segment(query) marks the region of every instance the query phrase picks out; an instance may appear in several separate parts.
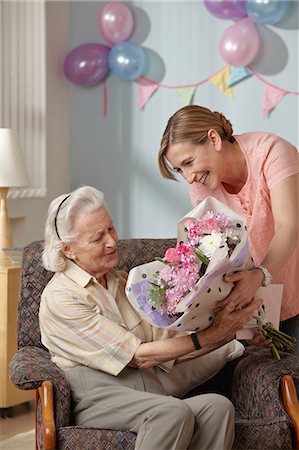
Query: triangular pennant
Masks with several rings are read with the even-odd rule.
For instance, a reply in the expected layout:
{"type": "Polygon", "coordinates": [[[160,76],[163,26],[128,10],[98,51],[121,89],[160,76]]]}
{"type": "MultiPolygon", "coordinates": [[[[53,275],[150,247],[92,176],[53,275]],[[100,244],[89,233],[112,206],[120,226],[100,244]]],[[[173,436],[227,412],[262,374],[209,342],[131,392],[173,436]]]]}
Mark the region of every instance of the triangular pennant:
{"type": "Polygon", "coordinates": [[[182,106],[186,106],[192,104],[193,99],[195,91],[195,86],[191,86],[193,87],[182,88],[176,89],[176,93],[180,100],[182,106]]]}
{"type": "Polygon", "coordinates": [[[148,80],[142,77],[139,77],[137,81],[138,85],[138,108],[141,109],[143,108],[153,94],[158,88],[160,83],[156,83],[148,80]]]}
{"type": "Polygon", "coordinates": [[[287,91],[281,89],[264,83],[264,93],[263,104],[263,108],[262,112],[263,116],[267,115],[274,109],[281,99],[287,92],[287,91]]]}
{"type": "Polygon", "coordinates": [[[252,76],[252,73],[245,67],[237,67],[231,66],[230,69],[230,77],[227,83],[227,86],[230,87],[251,76],[252,76]]]}
{"type": "Polygon", "coordinates": [[[233,98],[233,92],[232,88],[227,86],[228,81],[230,78],[230,67],[226,66],[223,70],[217,73],[211,77],[210,76],[209,81],[215,85],[222,91],[227,95],[232,98],[233,98]]]}

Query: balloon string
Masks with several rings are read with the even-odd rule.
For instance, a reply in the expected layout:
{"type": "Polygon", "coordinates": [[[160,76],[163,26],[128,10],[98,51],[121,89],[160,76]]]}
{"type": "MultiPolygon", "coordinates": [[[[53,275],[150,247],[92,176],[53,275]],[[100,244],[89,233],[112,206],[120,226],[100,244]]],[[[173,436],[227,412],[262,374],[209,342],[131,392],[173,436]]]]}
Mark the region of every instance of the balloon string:
{"type": "Polygon", "coordinates": [[[104,79],[103,88],[103,116],[107,116],[107,85],[106,78],[104,79]]]}

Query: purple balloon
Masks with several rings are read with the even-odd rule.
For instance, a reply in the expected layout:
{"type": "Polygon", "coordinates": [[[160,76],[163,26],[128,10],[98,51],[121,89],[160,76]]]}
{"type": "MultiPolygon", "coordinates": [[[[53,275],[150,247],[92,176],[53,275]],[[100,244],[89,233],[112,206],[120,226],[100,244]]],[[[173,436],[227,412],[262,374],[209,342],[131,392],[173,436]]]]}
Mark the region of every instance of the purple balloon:
{"type": "Polygon", "coordinates": [[[246,2],[245,0],[204,0],[204,3],[209,12],[215,16],[222,19],[240,20],[241,19],[247,17],[246,2]]]}
{"type": "Polygon", "coordinates": [[[67,79],[73,83],[80,86],[93,86],[103,79],[107,74],[109,70],[108,58],[110,50],[110,47],[97,43],[86,43],[88,44],[83,44],[73,49],[66,57],[64,61],[64,73],[67,79]]]}

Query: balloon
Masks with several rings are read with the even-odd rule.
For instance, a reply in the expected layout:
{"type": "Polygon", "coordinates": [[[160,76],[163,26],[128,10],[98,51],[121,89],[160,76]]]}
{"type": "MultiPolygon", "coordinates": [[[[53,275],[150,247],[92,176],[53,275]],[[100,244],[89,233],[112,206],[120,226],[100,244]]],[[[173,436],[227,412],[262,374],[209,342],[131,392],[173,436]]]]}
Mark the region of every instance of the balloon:
{"type": "Polygon", "coordinates": [[[247,16],[246,5],[245,0],[204,0],[204,3],[209,12],[215,16],[222,19],[226,19],[239,20],[247,16]]]}
{"type": "Polygon", "coordinates": [[[228,27],[223,34],[220,40],[219,48],[222,59],[228,64],[234,66],[246,66],[254,60],[259,50],[260,42],[259,34],[255,25],[249,18],[245,18],[228,27]]]}
{"type": "Polygon", "coordinates": [[[109,71],[108,56],[111,48],[98,43],[86,43],[88,44],[83,44],[73,49],[66,57],[64,61],[64,73],[67,79],[76,85],[85,86],[91,86],[96,84],[104,78],[109,71]]]}
{"type": "Polygon", "coordinates": [[[133,31],[134,25],[134,18],[132,12],[126,4],[115,1],[111,1],[113,2],[106,3],[99,11],[96,18],[97,27],[104,39],[113,45],[114,44],[125,41],[130,37],[133,31]]]}
{"type": "Polygon", "coordinates": [[[145,54],[142,48],[137,45],[130,42],[123,42],[115,45],[111,50],[109,57],[109,66],[113,74],[114,74],[123,80],[134,80],[143,74],[147,66],[147,62],[145,54]]]}
{"type": "Polygon", "coordinates": [[[284,17],[288,10],[288,0],[247,0],[247,13],[250,18],[255,22],[259,24],[275,24],[281,20],[284,17]]]}

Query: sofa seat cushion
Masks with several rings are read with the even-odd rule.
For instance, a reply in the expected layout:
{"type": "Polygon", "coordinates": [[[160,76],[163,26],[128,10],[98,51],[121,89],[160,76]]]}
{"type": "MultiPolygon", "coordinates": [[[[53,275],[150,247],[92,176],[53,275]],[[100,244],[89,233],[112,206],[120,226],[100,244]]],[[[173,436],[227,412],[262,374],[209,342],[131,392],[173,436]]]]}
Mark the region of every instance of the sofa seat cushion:
{"type": "Polygon", "coordinates": [[[77,426],[68,426],[66,427],[62,427],[58,429],[57,438],[57,448],[64,450],[103,450],[101,449],[110,450],[133,450],[135,446],[136,434],[129,431],[121,431],[102,429],[88,428],[77,426]]]}

